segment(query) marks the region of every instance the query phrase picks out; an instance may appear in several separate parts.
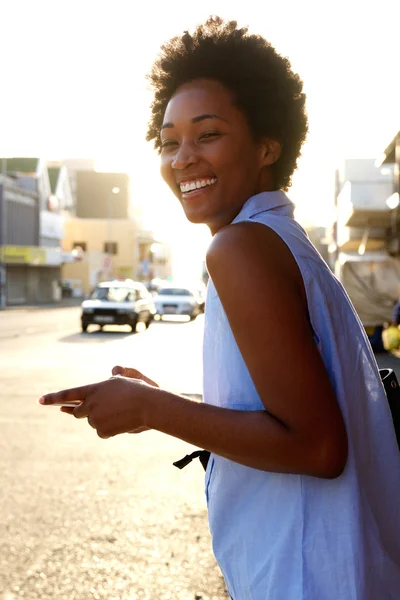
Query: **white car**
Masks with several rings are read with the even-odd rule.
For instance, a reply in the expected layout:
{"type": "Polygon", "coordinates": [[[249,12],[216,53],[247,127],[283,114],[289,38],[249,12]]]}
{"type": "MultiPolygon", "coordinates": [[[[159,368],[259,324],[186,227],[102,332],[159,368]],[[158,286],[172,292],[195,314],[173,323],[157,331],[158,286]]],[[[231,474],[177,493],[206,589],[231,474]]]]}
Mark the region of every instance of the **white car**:
{"type": "Polygon", "coordinates": [[[143,284],[130,280],[118,281],[103,282],[98,284],[91,294],[89,298],[82,303],[81,324],[84,333],[90,324],[97,324],[101,328],[105,325],[130,325],[132,332],[136,331],[137,322],[144,322],[147,329],[153,320],[156,310],[152,296],[143,284]]]}
{"type": "Polygon", "coordinates": [[[165,315],[184,315],[189,316],[191,320],[195,319],[202,311],[202,300],[197,291],[190,288],[180,287],[171,285],[160,288],[154,300],[157,312],[157,314],[161,317],[165,315]]]}

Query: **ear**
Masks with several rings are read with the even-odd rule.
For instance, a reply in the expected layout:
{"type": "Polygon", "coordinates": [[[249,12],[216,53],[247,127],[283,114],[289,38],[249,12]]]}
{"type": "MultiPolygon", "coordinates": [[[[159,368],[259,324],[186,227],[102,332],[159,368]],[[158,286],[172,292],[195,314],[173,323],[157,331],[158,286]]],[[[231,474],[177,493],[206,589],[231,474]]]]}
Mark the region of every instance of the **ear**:
{"type": "Polygon", "coordinates": [[[261,141],[261,167],[269,166],[275,163],[279,159],[282,149],[282,144],[276,140],[266,138],[261,141]]]}

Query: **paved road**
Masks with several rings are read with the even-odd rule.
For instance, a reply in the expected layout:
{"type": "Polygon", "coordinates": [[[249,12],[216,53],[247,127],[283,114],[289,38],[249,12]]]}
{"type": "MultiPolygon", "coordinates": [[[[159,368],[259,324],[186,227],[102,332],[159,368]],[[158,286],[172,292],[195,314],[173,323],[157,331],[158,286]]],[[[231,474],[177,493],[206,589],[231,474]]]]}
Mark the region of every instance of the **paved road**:
{"type": "Polygon", "coordinates": [[[0,600],[30,599],[85,600],[89,599],[114,600],[221,600],[227,598],[223,581],[212,554],[203,489],[204,474],[198,462],[179,472],[171,464],[193,448],[156,432],[147,432],[137,436],[124,435],[110,440],[100,440],[86,424],[62,414],[55,408],[38,406],[34,401],[44,392],[106,378],[114,364],[133,365],[170,389],[193,394],[201,393],[200,360],[201,356],[202,316],[192,323],[169,322],[155,323],[148,330],[134,334],[119,330],[80,334],[78,309],[20,310],[0,312],[0,600]]]}

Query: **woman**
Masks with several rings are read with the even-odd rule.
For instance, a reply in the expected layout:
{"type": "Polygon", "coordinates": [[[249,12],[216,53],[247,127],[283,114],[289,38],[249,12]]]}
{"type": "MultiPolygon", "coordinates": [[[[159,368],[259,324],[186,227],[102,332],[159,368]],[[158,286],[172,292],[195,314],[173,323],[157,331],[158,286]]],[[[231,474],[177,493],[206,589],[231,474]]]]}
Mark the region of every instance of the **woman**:
{"type": "Polygon", "coordinates": [[[206,257],[210,280],[207,297],[204,348],[204,404],[167,392],[133,369],[114,368],[114,377],[106,381],[45,396],[41,404],[79,401],[78,407],[62,409],[78,418],[86,418],[101,437],[153,428],[211,451],[206,474],[206,493],[214,551],[233,600],[396,600],[400,594],[400,459],[387,402],[370,346],[346,294],[293,218],[293,206],[286,194],[308,128],[301,80],[265,40],[216,17],[164,46],[150,76],[155,94],[148,137],[160,151],[162,176],[178,199],[191,223],[206,223],[214,236],[206,257]]]}

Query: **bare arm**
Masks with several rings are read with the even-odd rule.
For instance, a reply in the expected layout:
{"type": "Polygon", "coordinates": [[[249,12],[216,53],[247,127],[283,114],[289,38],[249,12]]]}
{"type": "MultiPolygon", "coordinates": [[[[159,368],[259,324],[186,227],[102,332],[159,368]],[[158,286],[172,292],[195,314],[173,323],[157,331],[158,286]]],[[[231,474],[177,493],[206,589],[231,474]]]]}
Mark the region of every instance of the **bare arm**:
{"type": "Polygon", "coordinates": [[[329,477],[337,475],[343,470],[347,456],[347,438],[341,413],[322,360],[314,341],[308,318],[307,307],[301,274],[289,250],[276,233],[263,225],[243,223],[226,228],[216,235],[207,256],[207,265],[240,350],[266,411],[246,412],[222,409],[210,406],[192,406],[177,398],[168,397],[168,412],[154,408],[149,413],[150,426],[190,442],[241,463],[263,470],[306,474],[329,477]],[[251,302],[243,302],[244,292],[251,302]]]}

